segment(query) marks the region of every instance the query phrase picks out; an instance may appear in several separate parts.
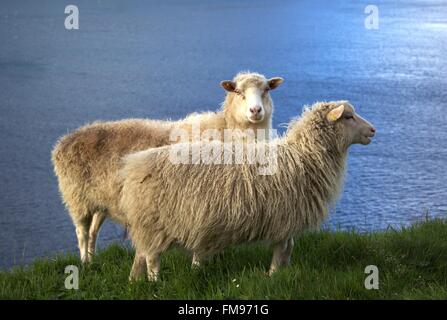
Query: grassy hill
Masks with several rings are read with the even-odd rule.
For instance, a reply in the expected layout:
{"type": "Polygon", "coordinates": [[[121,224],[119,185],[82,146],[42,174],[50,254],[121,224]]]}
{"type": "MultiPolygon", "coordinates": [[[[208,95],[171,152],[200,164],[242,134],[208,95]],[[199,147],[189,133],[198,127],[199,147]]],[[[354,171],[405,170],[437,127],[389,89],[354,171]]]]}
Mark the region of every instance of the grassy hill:
{"type": "Polygon", "coordinates": [[[341,231],[327,231],[307,233],[297,238],[291,265],[270,278],[265,275],[271,256],[271,248],[263,244],[248,245],[233,247],[211,258],[198,270],[190,269],[190,256],[179,250],[172,250],[162,256],[161,281],[154,283],[143,281],[128,283],[128,277],[134,252],[124,247],[113,245],[99,252],[91,264],[82,266],[77,255],[69,254],[45,260],[37,260],[31,265],[0,273],[0,299],[7,299],[421,299],[447,299],[447,222],[443,220],[432,220],[399,230],[390,230],[365,234],[341,231]],[[79,290],[65,290],[64,281],[67,276],[64,272],[66,265],[79,265],[79,290]],[[367,275],[364,271],[367,265],[376,265],[379,270],[379,290],[365,290],[364,282],[367,275]]]}

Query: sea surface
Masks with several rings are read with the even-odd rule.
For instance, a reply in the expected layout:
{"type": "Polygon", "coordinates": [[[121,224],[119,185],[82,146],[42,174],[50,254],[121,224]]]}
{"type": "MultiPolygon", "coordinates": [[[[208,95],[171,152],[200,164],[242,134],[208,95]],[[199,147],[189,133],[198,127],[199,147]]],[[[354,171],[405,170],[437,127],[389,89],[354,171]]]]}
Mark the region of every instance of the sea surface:
{"type": "MultiPolygon", "coordinates": [[[[208,1],[202,0],[180,1],[109,1],[76,0],[70,2],[79,8],[79,30],[66,30],[64,26],[66,1],[22,1],[2,0],[0,6],[0,269],[28,263],[35,258],[77,251],[74,227],[61,202],[50,159],[50,152],[59,137],[88,122],[136,117],[179,119],[194,111],[218,109],[225,92],[218,86],[221,80],[230,79],[240,70],[258,71],[268,76],[283,76],[286,83],[271,93],[275,106],[273,126],[284,132],[284,124],[301,113],[302,106],[320,100],[349,99],[359,113],[375,125],[378,135],[368,147],[357,145],[351,149],[344,193],[324,228],[354,229],[362,232],[401,227],[431,217],[447,217],[447,1],[373,1],[378,9],[378,29],[365,28],[367,1],[208,1]]],[[[123,242],[123,229],[108,221],[101,231],[99,245],[103,248],[112,242],[123,242]]]]}

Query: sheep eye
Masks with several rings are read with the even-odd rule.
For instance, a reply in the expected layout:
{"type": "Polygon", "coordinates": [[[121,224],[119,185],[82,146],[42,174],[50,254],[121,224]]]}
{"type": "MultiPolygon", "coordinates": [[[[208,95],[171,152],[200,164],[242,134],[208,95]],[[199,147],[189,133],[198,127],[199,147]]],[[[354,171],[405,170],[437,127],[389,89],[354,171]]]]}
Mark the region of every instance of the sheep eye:
{"type": "Polygon", "coordinates": [[[343,117],[346,119],[353,119],[354,118],[353,115],[349,114],[348,114],[343,117]]]}
{"type": "Polygon", "coordinates": [[[245,95],[240,91],[238,90],[234,90],[234,92],[238,95],[242,97],[242,99],[245,99],[245,95]]]}

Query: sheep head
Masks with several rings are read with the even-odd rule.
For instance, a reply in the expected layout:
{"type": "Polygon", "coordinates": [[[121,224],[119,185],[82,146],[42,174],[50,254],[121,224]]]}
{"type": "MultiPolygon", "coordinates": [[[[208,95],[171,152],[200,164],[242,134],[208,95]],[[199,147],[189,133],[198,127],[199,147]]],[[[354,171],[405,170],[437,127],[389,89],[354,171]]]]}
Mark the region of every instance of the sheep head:
{"type": "Polygon", "coordinates": [[[234,121],[240,124],[248,123],[257,124],[266,121],[270,122],[273,109],[273,104],[268,91],[275,89],[284,82],[283,78],[277,77],[267,79],[263,74],[243,72],[238,74],[233,80],[225,80],[220,83],[223,88],[230,93],[227,98],[225,108],[234,121]]]}
{"type": "Polygon", "coordinates": [[[343,138],[338,140],[340,140],[346,148],[353,144],[361,144],[366,145],[370,143],[372,138],[375,134],[375,128],[366,120],[356,113],[354,108],[349,102],[342,102],[341,104],[332,106],[329,109],[326,114],[326,120],[329,124],[334,126],[337,136],[343,138]]]}

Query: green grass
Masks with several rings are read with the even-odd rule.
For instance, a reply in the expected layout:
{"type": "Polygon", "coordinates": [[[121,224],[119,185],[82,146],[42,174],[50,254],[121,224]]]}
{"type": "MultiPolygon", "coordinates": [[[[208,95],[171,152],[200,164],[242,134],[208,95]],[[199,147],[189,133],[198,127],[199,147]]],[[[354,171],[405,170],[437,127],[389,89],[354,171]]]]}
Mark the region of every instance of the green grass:
{"type": "Polygon", "coordinates": [[[264,274],[270,262],[271,250],[268,246],[261,244],[232,247],[208,260],[199,270],[190,269],[190,258],[182,251],[172,250],[162,256],[161,281],[154,283],[143,281],[132,283],[127,281],[134,253],[128,249],[115,244],[99,252],[91,264],[83,267],[76,255],[70,254],[47,260],[38,260],[28,267],[16,268],[9,272],[0,272],[0,299],[7,299],[447,299],[447,222],[442,220],[432,220],[403,229],[365,234],[338,231],[334,232],[325,231],[305,234],[296,240],[291,266],[283,269],[270,278],[264,274]],[[65,275],[64,270],[67,265],[79,265],[80,290],[67,290],[64,286],[65,275]],[[366,290],[364,284],[366,265],[376,265],[379,269],[379,290],[366,290]]]}

